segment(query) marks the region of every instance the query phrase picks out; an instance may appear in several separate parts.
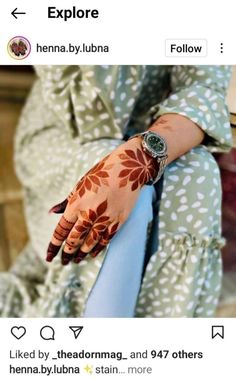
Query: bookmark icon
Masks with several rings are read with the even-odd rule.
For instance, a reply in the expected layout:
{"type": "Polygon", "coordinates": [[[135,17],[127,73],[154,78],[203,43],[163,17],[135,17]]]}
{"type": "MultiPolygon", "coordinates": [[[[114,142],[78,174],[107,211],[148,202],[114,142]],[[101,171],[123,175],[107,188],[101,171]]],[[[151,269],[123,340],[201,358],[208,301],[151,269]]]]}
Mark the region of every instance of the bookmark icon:
{"type": "Polygon", "coordinates": [[[77,339],[83,328],[83,326],[69,326],[69,327],[72,331],[74,334],[74,338],[77,339]]]}

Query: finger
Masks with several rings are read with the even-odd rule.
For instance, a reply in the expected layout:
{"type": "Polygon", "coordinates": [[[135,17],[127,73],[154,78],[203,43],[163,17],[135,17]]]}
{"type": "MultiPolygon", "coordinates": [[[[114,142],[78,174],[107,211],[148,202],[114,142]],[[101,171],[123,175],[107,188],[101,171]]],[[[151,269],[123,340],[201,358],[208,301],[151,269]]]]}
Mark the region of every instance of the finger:
{"type": "Polygon", "coordinates": [[[64,213],[65,210],[69,201],[74,194],[74,190],[73,190],[66,199],[62,201],[62,202],[55,205],[49,210],[49,213],[55,213],[57,214],[64,213]]]}
{"type": "Polygon", "coordinates": [[[70,232],[65,242],[65,245],[63,250],[66,254],[70,254],[70,255],[74,254],[83,243],[92,226],[92,222],[89,221],[84,219],[78,219],[77,221],[70,232]]]}
{"type": "MultiPolygon", "coordinates": [[[[111,239],[116,233],[120,224],[118,221],[117,223],[113,224],[106,228],[98,242],[95,246],[90,254],[92,257],[96,257],[107,245],[110,241],[111,239]]],[[[84,259],[85,259],[88,254],[80,249],[79,249],[77,253],[76,252],[73,258],[73,262],[78,264],[84,259]]]]}
{"type": "Polygon", "coordinates": [[[67,265],[73,258],[74,254],[71,254],[65,253],[63,250],[61,256],[61,261],[62,265],[67,265]]]}
{"type": "Polygon", "coordinates": [[[53,236],[50,243],[47,251],[47,255],[46,259],[49,263],[50,262],[52,261],[59,251],[62,244],[69,234],[73,226],[75,221],[70,219],[64,215],[61,218],[54,231],[53,236]]]}
{"type": "Polygon", "coordinates": [[[95,247],[102,237],[103,233],[104,233],[108,226],[106,223],[102,224],[103,223],[95,223],[92,227],[80,248],[81,251],[85,253],[89,253],[95,247]]]}
{"type": "Polygon", "coordinates": [[[92,257],[96,257],[108,244],[113,237],[117,232],[120,224],[120,222],[116,222],[115,224],[111,224],[104,232],[104,233],[99,241],[90,254],[91,254],[92,257]]]}
{"type": "Polygon", "coordinates": [[[106,245],[101,244],[97,244],[96,248],[94,248],[94,249],[90,254],[94,259],[100,252],[106,248],[109,242],[109,240],[106,244],[106,245]]]}
{"type": "Polygon", "coordinates": [[[54,244],[51,242],[50,241],[47,251],[46,261],[49,262],[51,262],[57,254],[60,248],[60,245],[58,250],[58,246],[54,244]]]}
{"type": "Polygon", "coordinates": [[[68,199],[66,199],[60,203],[53,206],[49,211],[49,213],[55,213],[57,214],[64,213],[65,210],[68,203],[68,199]]]}

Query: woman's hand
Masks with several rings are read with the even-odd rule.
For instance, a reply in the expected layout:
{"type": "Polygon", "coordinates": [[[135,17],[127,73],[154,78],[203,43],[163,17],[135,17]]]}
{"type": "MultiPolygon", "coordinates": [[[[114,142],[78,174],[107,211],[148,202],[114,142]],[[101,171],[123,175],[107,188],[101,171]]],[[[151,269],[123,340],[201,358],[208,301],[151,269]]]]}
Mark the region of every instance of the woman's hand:
{"type": "Polygon", "coordinates": [[[47,257],[48,262],[52,261],[57,254],[63,242],[65,243],[61,258],[63,266],[67,264],[73,259],[73,262],[78,263],[89,253],[94,257],[105,248],[108,243],[128,217],[131,211],[134,206],[140,191],[143,185],[156,176],[156,161],[144,152],[141,146],[141,138],[137,137],[128,141],[117,148],[97,164],[82,177],[66,200],[52,208],[50,212],[59,213],[63,213],[62,217],[57,225],[48,248],[47,257]]]}

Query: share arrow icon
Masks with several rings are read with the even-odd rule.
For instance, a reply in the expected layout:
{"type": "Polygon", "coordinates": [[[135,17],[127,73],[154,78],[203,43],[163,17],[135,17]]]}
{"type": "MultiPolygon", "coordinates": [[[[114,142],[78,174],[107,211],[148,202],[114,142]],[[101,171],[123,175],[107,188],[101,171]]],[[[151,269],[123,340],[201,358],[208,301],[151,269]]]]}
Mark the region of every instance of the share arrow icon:
{"type": "Polygon", "coordinates": [[[83,326],[69,326],[69,328],[73,331],[74,335],[74,338],[77,339],[83,328],[83,326]]]}

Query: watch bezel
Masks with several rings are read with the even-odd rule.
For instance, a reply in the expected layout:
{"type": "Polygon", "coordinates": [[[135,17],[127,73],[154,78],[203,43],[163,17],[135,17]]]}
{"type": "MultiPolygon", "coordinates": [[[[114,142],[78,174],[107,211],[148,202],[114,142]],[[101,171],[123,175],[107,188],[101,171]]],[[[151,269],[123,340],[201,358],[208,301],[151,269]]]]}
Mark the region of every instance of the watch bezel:
{"type": "Polygon", "coordinates": [[[167,152],[167,148],[165,140],[158,134],[154,132],[150,131],[149,131],[144,134],[142,142],[144,150],[148,153],[154,158],[161,157],[165,156],[167,152]],[[163,147],[164,146],[162,150],[158,152],[153,149],[148,142],[148,141],[151,136],[155,136],[154,137],[159,139],[163,143],[163,147]]]}

